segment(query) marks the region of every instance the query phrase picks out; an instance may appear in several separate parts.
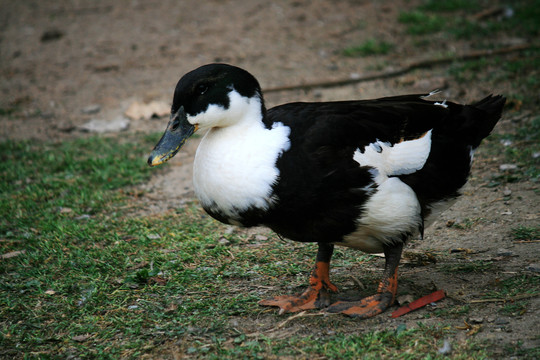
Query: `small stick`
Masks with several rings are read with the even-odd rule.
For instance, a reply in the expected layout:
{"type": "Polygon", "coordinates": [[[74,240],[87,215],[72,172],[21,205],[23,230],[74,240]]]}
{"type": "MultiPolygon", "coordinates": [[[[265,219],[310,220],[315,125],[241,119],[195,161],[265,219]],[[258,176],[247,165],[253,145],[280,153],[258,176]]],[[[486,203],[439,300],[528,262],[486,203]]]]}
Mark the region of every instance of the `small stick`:
{"type": "Polygon", "coordinates": [[[413,62],[406,66],[396,70],[368,75],[352,79],[350,78],[315,82],[293,85],[288,85],[265,88],[263,93],[297,90],[309,90],[315,88],[324,88],[344,86],[364,82],[395,77],[400,76],[417,69],[424,68],[430,68],[437,65],[447,64],[457,61],[471,60],[481,58],[487,56],[491,56],[500,55],[527,50],[535,47],[535,45],[527,44],[522,44],[504,48],[492,50],[485,50],[475,51],[459,55],[455,55],[439,58],[435,58],[413,62]]]}

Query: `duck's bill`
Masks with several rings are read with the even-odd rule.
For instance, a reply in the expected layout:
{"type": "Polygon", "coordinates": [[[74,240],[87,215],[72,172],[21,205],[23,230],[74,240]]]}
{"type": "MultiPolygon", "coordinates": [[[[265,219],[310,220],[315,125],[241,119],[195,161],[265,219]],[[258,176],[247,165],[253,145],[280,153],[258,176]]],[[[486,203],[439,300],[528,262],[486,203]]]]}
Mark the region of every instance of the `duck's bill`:
{"type": "Polygon", "coordinates": [[[148,158],[148,164],[151,166],[155,166],[163,163],[174,157],[189,137],[197,130],[196,126],[189,123],[183,108],[183,106],[176,114],[172,115],[166,130],[148,158]]]}

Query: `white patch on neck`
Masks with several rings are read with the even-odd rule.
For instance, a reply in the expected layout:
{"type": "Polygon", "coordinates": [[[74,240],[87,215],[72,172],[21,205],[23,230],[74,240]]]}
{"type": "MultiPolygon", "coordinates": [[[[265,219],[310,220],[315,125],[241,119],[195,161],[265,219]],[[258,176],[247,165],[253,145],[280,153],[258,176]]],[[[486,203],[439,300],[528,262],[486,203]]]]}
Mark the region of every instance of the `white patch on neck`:
{"type": "Polygon", "coordinates": [[[272,129],[267,129],[262,122],[261,103],[259,97],[247,98],[240,95],[234,90],[230,94],[230,105],[228,110],[221,107],[209,108],[205,113],[207,117],[220,126],[211,128],[201,142],[197,150],[194,163],[194,191],[204,207],[210,208],[233,220],[238,217],[238,213],[253,207],[264,210],[268,209],[276,199],[271,197],[272,187],[279,179],[279,171],[276,166],[276,162],[281,153],[288,150],[290,146],[289,140],[290,128],[280,123],[275,123],[272,129]]]}
{"type": "Polygon", "coordinates": [[[432,129],[423,136],[417,139],[407,141],[403,141],[392,146],[390,143],[386,142],[377,141],[365,147],[363,151],[357,150],[354,155],[354,160],[363,166],[370,166],[380,171],[375,180],[380,184],[388,176],[409,174],[419,170],[425,165],[431,149],[431,137],[432,129]]]}
{"type": "Polygon", "coordinates": [[[232,89],[228,94],[229,98],[229,107],[227,108],[220,105],[210,104],[205,111],[194,116],[187,116],[189,122],[194,125],[197,124],[200,130],[204,130],[216,127],[226,127],[247,119],[248,121],[251,119],[248,115],[255,116],[256,112],[260,114],[260,108],[261,104],[260,99],[256,96],[252,98],[246,98],[239,94],[236,90],[232,89]]]}

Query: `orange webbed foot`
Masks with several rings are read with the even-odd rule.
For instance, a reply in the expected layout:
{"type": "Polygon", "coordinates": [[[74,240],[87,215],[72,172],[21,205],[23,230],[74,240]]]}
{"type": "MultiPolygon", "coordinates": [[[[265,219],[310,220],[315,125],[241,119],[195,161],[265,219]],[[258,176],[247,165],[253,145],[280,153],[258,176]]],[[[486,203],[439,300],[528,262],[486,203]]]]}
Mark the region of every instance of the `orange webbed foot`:
{"type": "Polygon", "coordinates": [[[336,286],[329,281],[329,262],[318,261],[311,275],[309,288],[302,294],[295,296],[286,295],[260,301],[258,305],[269,306],[275,306],[280,308],[279,314],[281,314],[319,308],[324,308],[331,304],[330,292],[337,292],[338,290],[336,286]]]}
{"type": "Polygon", "coordinates": [[[356,317],[362,319],[370,318],[383,312],[394,303],[397,291],[397,267],[395,267],[393,275],[382,280],[379,285],[378,292],[374,295],[362,299],[358,301],[353,301],[349,302],[343,301],[336,302],[326,309],[327,312],[332,313],[341,313],[352,317],[356,317]]]}
{"type": "Polygon", "coordinates": [[[280,308],[279,314],[295,312],[326,307],[331,303],[330,298],[330,294],[328,290],[324,288],[318,290],[314,288],[310,287],[303,293],[297,296],[288,295],[278,296],[272,299],[261,300],[258,304],[265,306],[275,306],[280,308]]]}
{"type": "Polygon", "coordinates": [[[332,313],[339,313],[362,319],[370,318],[383,312],[393,303],[392,294],[388,293],[377,293],[377,294],[364,298],[359,301],[353,301],[349,302],[341,301],[335,303],[326,309],[327,312],[332,313]]]}

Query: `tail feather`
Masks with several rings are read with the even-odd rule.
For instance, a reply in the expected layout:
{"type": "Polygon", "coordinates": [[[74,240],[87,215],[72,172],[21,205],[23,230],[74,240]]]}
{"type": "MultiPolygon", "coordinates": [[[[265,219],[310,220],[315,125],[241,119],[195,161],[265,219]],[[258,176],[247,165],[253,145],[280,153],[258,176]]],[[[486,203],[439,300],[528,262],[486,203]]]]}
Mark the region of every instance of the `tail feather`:
{"type": "Polygon", "coordinates": [[[423,168],[415,173],[399,176],[399,178],[414,190],[422,206],[422,213],[425,217],[430,211],[430,204],[457,196],[460,188],[465,184],[471,168],[471,149],[477,148],[482,140],[490,134],[501,116],[503,107],[506,99],[501,96],[494,96],[490,95],[476,103],[469,105],[463,105],[447,102],[450,112],[447,118],[439,128],[434,128],[432,138],[431,152],[423,168]]]}
{"type": "Polygon", "coordinates": [[[490,95],[471,106],[482,111],[484,114],[483,121],[479,121],[479,135],[480,139],[477,141],[479,142],[490,134],[494,127],[501,117],[503,108],[506,101],[506,98],[500,95],[495,96],[490,95]]]}
{"type": "Polygon", "coordinates": [[[457,139],[462,141],[476,149],[482,140],[489,135],[501,117],[504,104],[506,100],[503,96],[498,95],[496,96],[490,95],[476,103],[470,105],[451,107],[451,117],[456,121],[448,123],[447,126],[451,127],[455,126],[454,130],[447,129],[448,134],[454,133],[457,139]]]}

